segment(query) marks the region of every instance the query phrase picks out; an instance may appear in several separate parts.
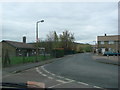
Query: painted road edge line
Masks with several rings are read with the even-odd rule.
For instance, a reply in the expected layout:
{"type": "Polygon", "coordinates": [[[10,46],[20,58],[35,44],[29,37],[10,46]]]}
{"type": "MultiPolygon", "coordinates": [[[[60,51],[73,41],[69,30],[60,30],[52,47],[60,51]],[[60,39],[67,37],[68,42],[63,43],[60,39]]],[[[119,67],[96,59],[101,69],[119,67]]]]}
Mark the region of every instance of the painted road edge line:
{"type": "MultiPolygon", "coordinates": [[[[58,84],[48,87],[49,88],[51,88],[62,85],[62,84],[71,83],[71,81],[69,82],[63,82],[65,83],[62,82],[58,84]]],[[[60,81],[61,81],[61,80],[60,79],[60,81]]]]}
{"type": "MultiPolygon", "coordinates": [[[[76,82],[80,84],[82,84],[88,86],[89,86],[89,84],[82,82],[78,82],[78,81],[67,78],[60,76],[58,76],[48,71],[44,68],[45,65],[40,67],[46,72],[50,74],[59,78],[62,78],[70,82],[66,82],[67,83],[72,82],[76,82]]],[[[94,88],[98,88],[106,90],[106,89],[103,88],[98,86],[93,86],[94,88]]],[[[61,82],[65,83],[65,81],[61,80],[55,80],[58,81],[63,81],[61,82]]],[[[55,84],[55,86],[56,86],[56,85],[55,84]]]]}
{"type": "Polygon", "coordinates": [[[82,82],[77,82],[80,84],[87,85],[88,87],[89,84],[82,82]]]}

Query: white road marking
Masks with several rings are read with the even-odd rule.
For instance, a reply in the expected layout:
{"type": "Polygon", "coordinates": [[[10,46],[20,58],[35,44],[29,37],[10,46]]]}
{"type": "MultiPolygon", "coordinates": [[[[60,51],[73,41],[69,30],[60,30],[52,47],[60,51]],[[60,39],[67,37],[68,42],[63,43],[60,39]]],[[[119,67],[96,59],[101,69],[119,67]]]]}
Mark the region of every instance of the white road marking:
{"type": "Polygon", "coordinates": [[[54,79],[52,77],[48,77],[50,79],[54,79]]]}
{"type": "Polygon", "coordinates": [[[88,87],[89,84],[82,82],[77,82],[80,84],[87,85],[88,87]]]}
{"type": "Polygon", "coordinates": [[[51,75],[55,76],[55,74],[51,73],[51,75]]]}
{"type": "MultiPolygon", "coordinates": [[[[79,82],[71,79],[60,76],[58,76],[48,71],[44,68],[45,65],[40,67],[46,72],[50,74],[59,78],[64,79],[68,81],[70,82],[68,82],[61,80],[55,80],[62,83],[60,84],[54,85],[47,88],[52,88],[66,83],[76,82],[80,84],[82,84],[88,86],[90,85],[88,84],[83,82],[79,82]]],[[[98,86],[92,86],[95,88],[99,88],[104,89],[98,86]]],[[[50,78],[54,79],[55,78],[49,77],[50,78]]],[[[106,90],[105,88],[104,90],[106,90]]]]}
{"type": "Polygon", "coordinates": [[[36,71],[40,74],[41,74],[43,73],[39,71],[38,67],[37,66],[36,71]]]}
{"type": "MultiPolygon", "coordinates": [[[[54,87],[62,85],[68,83],[72,83],[70,82],[66,82],[58,84],[48,87],[49,88],[54,88],[54,87]]],[[[57,81],[57,80],[56,79],[56,81],[57,81]]]]}
{"type": "Polygon", "coordinates": [[[62,83],[68,83],[62,80],[55,80],[62,83]]]}
{"type": "Polygon", "coordinates": [[[65,80],[70,81],[76,81],[71,79],[66,78],[65,79],[65,80]]]}
{"type": "Polygon", "coordinates": [[[94,88],[98,88],[103,90],[107,90],[109,89],[104,89],[104,88],[97,86],[93,86],[94,88]]]}
{"type": "Polygon", "coordinates": [[[41,67],[45,72],[49,73],[51,72],[49,72],[45,69],[44,68],[42,65],[41,67]]]}
{"type": "Polygon", "coordinates": [[[54,85],[47,88],[52,88],[63,84],[58,84],[54,85]]]}
{"type": "Polygon", "coordinates": [[[60,76],[56,76],[59,78],[64,79],[64,77],[60,76]]]}
{"type": "Polygon", "coordinates": [[[100,88],[102,87],[94,86],[92,87],[96,88],[100,88]]]}
{"type": "Polygon", "coordinates": [[[48,75],[45,74],[41,74],[46,77],[48,75]]]}

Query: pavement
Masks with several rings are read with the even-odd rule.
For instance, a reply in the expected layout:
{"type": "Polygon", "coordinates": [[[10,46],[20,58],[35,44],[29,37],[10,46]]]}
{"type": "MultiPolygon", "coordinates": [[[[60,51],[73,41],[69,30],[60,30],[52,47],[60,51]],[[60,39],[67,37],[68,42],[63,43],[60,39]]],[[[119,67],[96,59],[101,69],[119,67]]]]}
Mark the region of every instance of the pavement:
{"type": "Polygon", "coordinates": [[[120,56],[104,56],[96,54],[95,54],[92,56],[95,61],[102,63],[116,65],[120,65],[120,61],[118,60],[120,60],[120,56]]]}
{"type": "Polygon", "coordinates": [[[31,62],[33,63],[28,63],[24,64],[16,65],[9,67],[2,68],[2,74],[3,76],[8,74],[11,73],[15,73],[19,72],[32,68],[39,66],[41,66],[45,64],[50,63],[58,59],[49,59],[51,60],[47,60],[39,62],[33,62],[35,63],[31,62]]]}

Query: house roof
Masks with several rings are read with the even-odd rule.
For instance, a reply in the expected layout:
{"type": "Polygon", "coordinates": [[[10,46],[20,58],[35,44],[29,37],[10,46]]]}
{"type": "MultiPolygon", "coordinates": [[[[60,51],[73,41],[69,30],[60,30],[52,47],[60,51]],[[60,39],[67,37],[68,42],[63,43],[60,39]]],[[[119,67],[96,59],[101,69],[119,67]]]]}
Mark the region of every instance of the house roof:
{"type": "Polygon", "coordinates": [[[4,40],[1,42],[5,42],[16,48],[29,49],[34,49],[34,45],[21,42],[12,41],[4,40]]]}
{"type": "Polygon", "coordinates": [[[120,39],[120,35],[110,35],[108,36],[98,36],[97,39],[99,41],[119,41],[120,39]]]}

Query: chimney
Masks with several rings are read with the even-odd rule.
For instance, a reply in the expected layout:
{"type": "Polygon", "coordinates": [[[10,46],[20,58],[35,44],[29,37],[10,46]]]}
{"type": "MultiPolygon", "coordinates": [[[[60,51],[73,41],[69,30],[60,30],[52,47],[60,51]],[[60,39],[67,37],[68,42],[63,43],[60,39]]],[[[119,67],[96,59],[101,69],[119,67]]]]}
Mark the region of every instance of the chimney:
{"type": "Polygon", "coordinates": [[[105,35],[106,36],[107,36],[106,32],[105,35]]]}
{"type": "Polygon", "coordinates": [[[26,36],[24,36],[23,39],[23,43],[26,43],[26,36]]]}

